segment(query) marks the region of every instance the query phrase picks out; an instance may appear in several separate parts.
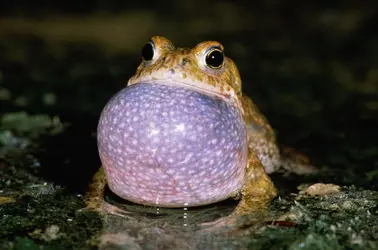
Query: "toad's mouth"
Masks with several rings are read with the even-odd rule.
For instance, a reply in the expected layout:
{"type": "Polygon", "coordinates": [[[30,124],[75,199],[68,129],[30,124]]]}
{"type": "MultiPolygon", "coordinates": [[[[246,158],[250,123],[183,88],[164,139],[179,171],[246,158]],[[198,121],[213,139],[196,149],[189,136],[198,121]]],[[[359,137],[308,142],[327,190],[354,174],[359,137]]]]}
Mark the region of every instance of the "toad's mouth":
{"type": "Polygon", "coordinates": [[[156,78],[152,77],[150,78],[140,79],[139,81],[133,82],[129,82],[129,85],[133,85],[141,83],[159,84],[175,88],[184,88],[198,92],[209,96],[213,96],[217,97],[226,102],[234,106],[244,114],[244,110],[240,101],[237,97],[234,91],[230,91],[226,92],[221,90],[219,87],[208,85],[203,84],[202,82],[196,81],[190,80],[192,81],[187,81],[184,79],[179,80],[177,79],[173,79],[169,77],[161,78],[156,78]]]}

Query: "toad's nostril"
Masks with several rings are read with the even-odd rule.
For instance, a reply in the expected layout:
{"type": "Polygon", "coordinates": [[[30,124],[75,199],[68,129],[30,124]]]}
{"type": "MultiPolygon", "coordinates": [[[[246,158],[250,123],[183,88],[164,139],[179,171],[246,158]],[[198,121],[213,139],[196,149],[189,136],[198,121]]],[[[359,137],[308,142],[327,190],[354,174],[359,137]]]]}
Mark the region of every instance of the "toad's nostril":
{"type": "Polygon", "coordinates": [[[187,58],[183,58],[181,64],[182,67],[184,67],[188,62],[187,58]]]}

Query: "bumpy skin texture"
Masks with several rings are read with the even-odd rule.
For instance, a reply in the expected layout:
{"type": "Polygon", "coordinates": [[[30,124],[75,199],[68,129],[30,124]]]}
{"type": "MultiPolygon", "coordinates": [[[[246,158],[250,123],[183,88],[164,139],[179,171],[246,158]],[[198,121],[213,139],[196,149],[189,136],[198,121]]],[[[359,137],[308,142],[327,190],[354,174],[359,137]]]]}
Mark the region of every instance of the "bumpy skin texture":
{"type": "Polygon", "coordinates": [[[238,210],[247,210],[252,207],[269,202],[276,194],[276,190],[266,172],[272,172],[280,166],[279,152],[274,133],[268,122],[248,97],[242,94],[239,72],[232,60],[226,57],[220,67],[209,67],[206,58],[213,49],[223,52],[223,47],[220,43],[212,41],[200,43],[192,49],[175,48],[170,41],[162,37],[152,37],[151,42],[154,49],[154,56],[150,61],[143,60],[134,76],[130,78],[127,87],[110,100],[102,113],[98,129],[99,152],[111,190],[119,196],[140,204],[174,207],[203,205],[225,199],[239,193],[244,195],[238,210]],[[178,128],[186,132],[175,133],[178,128]]]}
{"type": "Polygon", "coordinates": [[[108,183],[111,190],[125,199],[148,205],[163,205],[172,207],[195,206],[216,202],[227,198],[242,188],[247,157],[247,140],[243,117],[238,109],[216,97],[212,97],[181,87],[172,87],[159,84],[141,83],[124,89],[114,96],[107,105],[102,113],[98,128],[98,145],[101,159],[108,175],[108,183]]]}

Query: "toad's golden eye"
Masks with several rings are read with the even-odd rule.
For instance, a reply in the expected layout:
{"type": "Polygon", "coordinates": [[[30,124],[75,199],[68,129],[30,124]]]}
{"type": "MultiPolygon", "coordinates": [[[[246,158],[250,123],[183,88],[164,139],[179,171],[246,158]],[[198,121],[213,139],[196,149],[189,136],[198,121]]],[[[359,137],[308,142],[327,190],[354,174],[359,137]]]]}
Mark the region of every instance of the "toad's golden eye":
{"type": "Polygon", "coordinates": [[[224,60],[224,56],[223,52],[220,48],[216,47],[212,47],[214,48],[210,48],[206,54],[205,62],[207,67],[211,68],[212,69],[216,69],[220,68],[223,64],[224,60]]]}
{"type": "Polygon", "coordinates": [[[154,57],[155,52],[154,54],[155,47],[152,41],[151,41],[144,45],[141,51],[141,55],[144,61],[148,62],[152,60],[154,57]]]}

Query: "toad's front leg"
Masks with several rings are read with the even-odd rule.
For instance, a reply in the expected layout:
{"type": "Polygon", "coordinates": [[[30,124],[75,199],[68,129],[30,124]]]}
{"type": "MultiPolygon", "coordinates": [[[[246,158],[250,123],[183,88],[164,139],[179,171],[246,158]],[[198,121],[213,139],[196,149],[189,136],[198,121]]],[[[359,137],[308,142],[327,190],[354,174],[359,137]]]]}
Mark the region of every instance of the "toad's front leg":
{"type": "Polygon", "coordinates": [[[250,147],[248,150],[248,157],[246,169],[245,174],[245,182],[242,191],[242,198],[234,212],[236,214],[242,214],[257,211],[263,212],[267,210],[270,204],[270,202],[277,194],[276,189],[273,183],[270,178],[266,173],[264,168],[256,154],[250,147]]]}
{"type": "Polygon", "coordinates": [[[103,209],[104,199],[104,192],[106,184],[107,184],[106,177],[103,167],[101,166],[92,178],[91,183],[89,183],[87,192],[84,197],[84,200],[86,207],[80,211],[91,210],[98,212],[103,212],[102,207],[103,209]]]}

